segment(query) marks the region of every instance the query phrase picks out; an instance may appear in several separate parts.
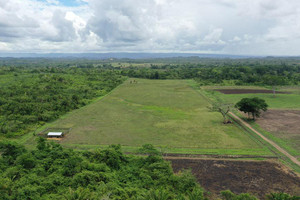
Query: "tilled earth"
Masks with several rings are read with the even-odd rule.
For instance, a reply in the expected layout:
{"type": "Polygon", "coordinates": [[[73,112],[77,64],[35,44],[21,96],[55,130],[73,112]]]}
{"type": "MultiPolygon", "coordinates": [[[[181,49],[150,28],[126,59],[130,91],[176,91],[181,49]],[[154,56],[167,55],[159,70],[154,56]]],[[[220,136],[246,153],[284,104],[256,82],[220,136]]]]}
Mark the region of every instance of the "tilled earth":
{"type": "Polygon", "coordinates": [[[295,195],[300,195],[300,177],[296,174],[277,162],[265,161],[249,161],[227,160],[205,159],[198,159],[169,157],[165,159],[171,161],[174,172],[176,173],[184,169],[190,169],[195,176],[202,187],[207,191],[211,192],[212,197],[217,197],[220,191],[229,189],[235,193],[243,193],[247,192],[255,195],[261,199],[264,199],[265,194],[273,192],[284,192],[295,195]]]}
{"type": "Polygon", "coordinates": [[[256,123],[257,123],[264,129],[270,132],[275,135],[275,136],[283,139],[288,141],[296,150],[300,151],[300,110],[268,110],[267,112],[263,112],[260,118],[257,119],[256,123]]]}

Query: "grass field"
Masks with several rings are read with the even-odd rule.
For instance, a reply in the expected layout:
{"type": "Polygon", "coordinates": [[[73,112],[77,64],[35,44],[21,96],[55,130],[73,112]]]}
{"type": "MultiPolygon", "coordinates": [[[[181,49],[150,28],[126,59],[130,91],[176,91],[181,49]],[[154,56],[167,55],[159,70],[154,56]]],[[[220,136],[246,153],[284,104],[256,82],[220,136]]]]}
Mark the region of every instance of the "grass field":
{"type": "Polygon", "coordinates": [[[63,145],[74,148],[85,149],[89,149],[112,144],[118,144],[125,145],[125,149],[132,151],[144,144],[152,144],[169,152],[178,153],[233,154],[262,155],[271,155],[268,149],[259,144],[257,141],[241,129],[233,124],[227,125],[222,124],[222,116],[218,113],[207,110],[208,102],[194,89],[190,85],[195,83],[190,80],[152,80],[136,79],[138,83],[132,85],[129,80],[114,90],[111,94],[96,102],[80,109],[70,113],[63,118],[51,124],[50,127],[58,127],[71,128],[70,132],[64,139],[60,141],[63,145]]]}
{"type": "MultiPolygon", "coordinates": [[[[231,103],[235,104],[243,98],[247,98],[258,97],[264,99],[269,106],[270,109],[300,109],[300,94],[293,94],[295,93],[289,94],[276,94],[274,99],[273,94],[223,94],[220,92],[209,90],[205,92],[210,98],[219,99],[223,102],[227,103],[231,103]]],[[[249,89],[248,86],[247,89],[249,89]]]]}

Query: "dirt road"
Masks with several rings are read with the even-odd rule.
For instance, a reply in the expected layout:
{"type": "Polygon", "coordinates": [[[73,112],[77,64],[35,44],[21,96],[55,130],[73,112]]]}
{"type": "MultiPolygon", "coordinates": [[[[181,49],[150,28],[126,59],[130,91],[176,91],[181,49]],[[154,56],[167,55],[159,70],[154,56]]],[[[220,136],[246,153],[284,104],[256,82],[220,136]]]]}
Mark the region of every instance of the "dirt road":
{"type": "Polygon", "coordinates": [[[300,166],[300,162],[297,159],[297,158],[289,154],[289,153],[279,146],[274,142],[264,136],[259,132],[255,130],[252,126],[240,118],[236,115],[234,113],[230,112],[229,114],[244,125],[245,126],[247,127],[259,136],[264,140],[270,144],[283,154],[286,156],[293,162],[299,166],[300,166]]]}

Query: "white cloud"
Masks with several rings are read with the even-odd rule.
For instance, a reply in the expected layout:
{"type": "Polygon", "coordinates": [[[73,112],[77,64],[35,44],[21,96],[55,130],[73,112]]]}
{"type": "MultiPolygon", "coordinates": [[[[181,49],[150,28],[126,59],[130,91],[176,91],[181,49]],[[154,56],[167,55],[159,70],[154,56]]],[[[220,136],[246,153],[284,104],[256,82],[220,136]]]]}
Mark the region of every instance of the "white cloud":
{"type": "Polygon", "coordinates": [[[0,42],[0,51],[7,51],[11,50],[8,44],[3,42],[0,42]]]}
{"type": "Polygon", "coordinates": [[[205,40],[203,41],[209,44],[224,44],[225,42],[221,40],[222,32],[223,34],[223,29],[219,28],[215,28],[217,29],[212,29],[209,34],[206,35],[203,40],[205,40]]]}
{"type": "Polygon", "coordinates": [[[300,35],[300,0],[245,0],[241,1],[231,0],[128,0],[76,0],[80,2],[77,7],[68,7],[56,0],[39,1],[35,0],[0,0],[0,51],[37,52],[79,52],[92,51],[96,52],[107,51],[142,51],[153,52],[166,51],[179,52],[183,51],[196,52],[206,52],[242,54],[256,54],[297,55],[299,51],[300,35]]]}

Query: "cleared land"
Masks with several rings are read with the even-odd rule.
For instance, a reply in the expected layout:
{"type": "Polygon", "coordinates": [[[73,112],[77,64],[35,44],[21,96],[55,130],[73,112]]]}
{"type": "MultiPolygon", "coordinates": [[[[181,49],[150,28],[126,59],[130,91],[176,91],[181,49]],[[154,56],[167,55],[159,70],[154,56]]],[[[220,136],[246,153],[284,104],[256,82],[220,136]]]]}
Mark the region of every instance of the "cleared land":
{"type": "Polygon", "coordinates": [[[297,159],[297,158],[293,156],[279,146],[274,141],[270,140],[267,138],[262,134],[256,130],[251,127],[251,125],[246,122],[234,114],[235,113],[230,112],[229,114],[235,118],[237,120],[241,122],[244,126],[248,128],[256,134],[262,138],[262,139],[270,144],[283,154],[287,157],[293,162],[300,167],[300,163],[297,159]]]}
{"type": "Polygon", "coordinates": [[[295,155],[299,157],[300,157],[300,128],[299,124],[300,120],[300,110],[267,110],[269,111],[263,113],[261,117],[256,121],[260,126],[262,128],[271,133],[276,137],[280,138],[297,151],[299,153],[295,155]]]}
{"type": "Polygon", "coordinates": [[[242,193],[249,192],[256,195],[262,199],[263,199],[264,195],[271,192],[284,192],[296,195],[300,195],[300,177],[282,165],[275,162],[265,161],[243,161],[221,160],[199,159],[190,159],[166,158],[170,161],[175,172],[185,169],[190,169],[195,176],[202,187],[212,193],[212,196],[216,196],[220,191],[229,189],[236,193],[242,193]]]}
{"type": "Polygon", "coordinates": [[[100,145],[119,144],[125,145],[124,150],[133,150],[141,145],[149,143],[161,148],[166,151],[176,153],[191,153],[224,154],[265,155],[271,155],[270,151],[242,130],[233,124],[227,125],[222,125],[222,117],[219,113],[211,112],[207,109],[208,103],[199,93],[190,86],[194,81],[178,80],[149,80],[137,79],[137,84],[130,83],[130,79],[101,100],[76,111],[72,112],[63,118],[51,124],[51,127],[71,128],[70,132],[60,143],[66,146],[83,149],[96,148],[100,145]]]}

